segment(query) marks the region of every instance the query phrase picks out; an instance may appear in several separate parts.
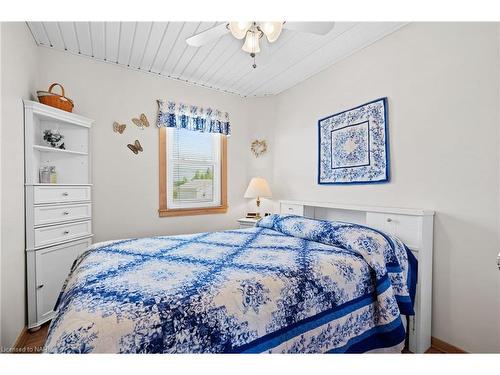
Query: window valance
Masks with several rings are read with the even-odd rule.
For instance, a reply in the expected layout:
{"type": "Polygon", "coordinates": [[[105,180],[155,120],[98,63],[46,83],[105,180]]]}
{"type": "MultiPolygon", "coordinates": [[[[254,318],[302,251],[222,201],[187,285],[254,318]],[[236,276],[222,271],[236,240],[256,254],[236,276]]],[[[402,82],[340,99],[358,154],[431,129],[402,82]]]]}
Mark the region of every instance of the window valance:
{"type": "Polygon", "coordinates": [[[173,101],[159,99],[158,102],[159,109],[157,123],[157,127],[170,127],[210,133],[218,133],[226,135],[231,135],[229,117],[228,112],[223,112],[217,109],[200,107],[183,103],[177,103],[173,101]]]}

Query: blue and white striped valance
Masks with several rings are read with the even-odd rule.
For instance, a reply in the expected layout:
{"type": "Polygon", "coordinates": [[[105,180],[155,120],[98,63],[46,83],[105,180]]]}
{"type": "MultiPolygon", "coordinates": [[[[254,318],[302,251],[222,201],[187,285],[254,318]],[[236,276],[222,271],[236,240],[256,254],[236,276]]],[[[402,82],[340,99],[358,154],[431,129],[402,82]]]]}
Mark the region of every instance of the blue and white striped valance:
{"type": "Polygon", "coordinates": [[[210,133],[218,133],[226,135],[230,135],[230,125],[228,113],[218,110],[210,108],[205,108],[172,101],[159,99],[158,104],[159,108],[157,124],[158,127],[170,127],[210,133]]]}

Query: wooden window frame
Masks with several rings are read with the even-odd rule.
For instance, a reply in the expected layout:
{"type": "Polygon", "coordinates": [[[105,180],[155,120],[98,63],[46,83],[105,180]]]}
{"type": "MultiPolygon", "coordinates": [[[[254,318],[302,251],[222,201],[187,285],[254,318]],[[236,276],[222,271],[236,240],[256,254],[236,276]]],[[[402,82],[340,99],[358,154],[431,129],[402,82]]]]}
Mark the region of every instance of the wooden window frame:
{"type": "Polygon", "coordinates": [[[167,155],[168,133],[166,126],[159,128],[159,208],[158,212],[160,217],[188,216],[195,215],[215,214],[226,213],[228,208],[227,199],[227,136],[221,135],[220,151],[221,163],[220,162],[221,170],[220,178],[221,188],[221,205],[213,207],[206,207],[179,209],[172,209],[167,207],[167,170],[168,164],[167,155]]]}

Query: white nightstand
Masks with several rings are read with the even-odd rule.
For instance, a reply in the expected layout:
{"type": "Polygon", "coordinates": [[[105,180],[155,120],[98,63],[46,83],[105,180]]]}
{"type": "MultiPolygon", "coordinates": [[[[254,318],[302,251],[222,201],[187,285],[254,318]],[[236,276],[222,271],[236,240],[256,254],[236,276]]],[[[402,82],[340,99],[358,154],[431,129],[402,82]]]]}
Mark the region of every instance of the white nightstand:
{"type": "Polygon", "coordinates": [[[259,219],[249,218],[239,218],[238,221],[240,229],[254,227],[258,220],[259,219]]]}

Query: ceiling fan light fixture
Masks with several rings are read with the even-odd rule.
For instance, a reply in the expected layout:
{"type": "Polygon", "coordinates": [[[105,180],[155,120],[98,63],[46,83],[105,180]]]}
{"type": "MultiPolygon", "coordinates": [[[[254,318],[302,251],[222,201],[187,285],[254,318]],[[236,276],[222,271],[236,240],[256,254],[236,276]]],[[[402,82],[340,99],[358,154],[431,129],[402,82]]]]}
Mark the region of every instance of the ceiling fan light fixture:
{"type": "Polygon", "coordinates": [[[237,21],[233,22],[229,22],[228,27],[228,28],[233,36],[238,39],[242,39],[244,38],[251,27],[252,26],[252,22],[242,21],[237,21]]]}
{"type": "Polygon", "coordinates": [[[280,36],[284,28],[302,32],[325,35],[331,31],[334,26],[334,22],[291,22],[291,23],[280,21],[254,21],[250,22],[246,21],[226,21],[190,37],[186,39],[187,44],[194,47],[200,47],[209,43],[229,33],[239,40],[246,39],[243,43],[242,50],[250,55],[253,60],[253,68],[257,68],[256,61],[256,54],[261,52],[259,39],[265,35],[269,43],[275,42],[280,36]]]}
{"type": "Polygon", "coordinates": [[[283,26],[283,22],[260,22],[259,26],[261,30],[266,36],[268,42],[272,43],[276,41],[280,35],[282,31],[283,26]]]}
{"type": "Polygon", "coordinates": [[[248,53],[253,54],[258,53],[260,52],[260,48],[259,41],[261,34],[258,30],[254,29],[253,30],[249,30],[246,35],[246,37],[244,45],[242,46],[242,50],[248,53]]]}

